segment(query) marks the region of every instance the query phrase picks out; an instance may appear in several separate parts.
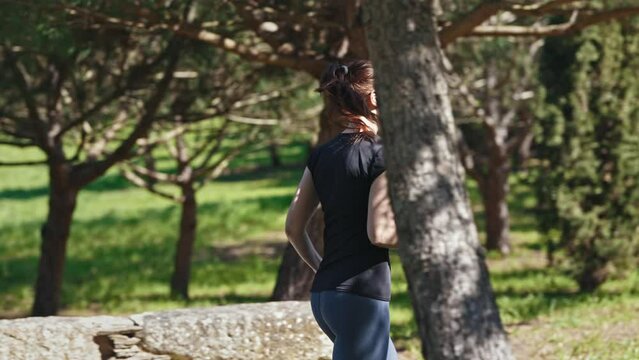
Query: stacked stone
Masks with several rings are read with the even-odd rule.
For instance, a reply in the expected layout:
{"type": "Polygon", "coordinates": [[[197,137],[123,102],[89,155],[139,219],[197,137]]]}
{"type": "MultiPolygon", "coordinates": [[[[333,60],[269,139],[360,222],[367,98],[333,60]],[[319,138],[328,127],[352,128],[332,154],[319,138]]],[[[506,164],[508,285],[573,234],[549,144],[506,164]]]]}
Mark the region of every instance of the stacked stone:
{"type": "Polygon", "coordinates": [[[137,326],[133,326],[126,329],[106,331],[99,331],[96,336],[96,340],[100,345],[103,356],[107,354],[109,360],[171,360],[170,355],[154,354],[146,352],[139,346],[142,340],[139,334],[143,327],[137,326]]]}

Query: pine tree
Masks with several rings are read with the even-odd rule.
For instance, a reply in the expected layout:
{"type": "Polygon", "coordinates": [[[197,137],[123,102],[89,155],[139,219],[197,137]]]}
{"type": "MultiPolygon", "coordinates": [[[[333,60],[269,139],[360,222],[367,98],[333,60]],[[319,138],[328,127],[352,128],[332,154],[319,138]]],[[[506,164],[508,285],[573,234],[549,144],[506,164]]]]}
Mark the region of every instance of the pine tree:
{"type": "Polygon", "coordinates": [[[639,73],[639,27],[636,22],[623,25],[616,22],[588,29],[574,39],[551,39],[544,46],[541,64],[541,79],[546,91],[546,104],[537,129],[537,154],[545,165],[537,180],[537,192],[540,206],[539,219],[550,244],[566,250],[568,269],[583,291],[592,291],[612,276],[621,276],[626,271],[635,267],[639,258],[639,101],[639,83],[636,78],[639,73]]]}

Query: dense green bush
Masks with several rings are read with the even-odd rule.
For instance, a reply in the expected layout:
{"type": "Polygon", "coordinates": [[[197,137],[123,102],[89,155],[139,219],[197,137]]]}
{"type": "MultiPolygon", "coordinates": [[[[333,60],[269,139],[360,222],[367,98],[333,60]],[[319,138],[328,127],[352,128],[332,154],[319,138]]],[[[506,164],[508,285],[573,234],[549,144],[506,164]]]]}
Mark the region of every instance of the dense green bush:
{"type": "Polygon", "coordinates": [[[570,270],[582,291],[591,291],[612,276],[622,275],[626,269],[634,267],[639,257],[639,84],[639,27],[636,22],[623,25],[616,22],[590,28],[575,38],[549,39],[544,46],[541,64],[541,79],[545,89],[545,100],[537,128],[537,153],[542,165],[537,181],[537,192],[540,206],[539,217],[542,228],[553,246],[565,249],[570,270]]]}

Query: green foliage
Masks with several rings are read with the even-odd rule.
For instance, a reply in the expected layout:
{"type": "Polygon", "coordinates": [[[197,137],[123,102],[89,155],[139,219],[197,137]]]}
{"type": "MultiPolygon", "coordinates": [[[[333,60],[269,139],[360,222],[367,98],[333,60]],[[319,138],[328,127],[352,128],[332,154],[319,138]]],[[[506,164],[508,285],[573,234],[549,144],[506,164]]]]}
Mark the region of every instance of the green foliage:
{"type": "Polygon", "coordinates": [[[3,2],[0,18],[0,35],[3,39],[3,44],[10,44],[24,47],[28,49],[37,48],[49,53],[54,52],[61,56],[68,56],[73,50],[73,41],[72,36],[67,26],[60,26],[64,21],[64,17],[57,12],[51,11],[51,7],[48,1],[44,0],[36,0],[38,1],[21,2],[15,1],[3,2]]]}
{"type": "Polygon", "coordinates": [[[636,75],[639,71],[639,31],[631,25],[623,26],[616,22],[588,29],[576,39],[547,40],[541,64],[543,82],[546,88],[546,108],[542,114],[537,131],[538,155],[545,163],[544,171],[540,172],[537,181],[540,210],[539,218],[542,228],[553,244],[567,249],[569,269],[583,291],[593,290],[612,276],[622,276],[626,270],[636,266],[639,252],[639,106],[636,101],[639,89],[636,75]]]}

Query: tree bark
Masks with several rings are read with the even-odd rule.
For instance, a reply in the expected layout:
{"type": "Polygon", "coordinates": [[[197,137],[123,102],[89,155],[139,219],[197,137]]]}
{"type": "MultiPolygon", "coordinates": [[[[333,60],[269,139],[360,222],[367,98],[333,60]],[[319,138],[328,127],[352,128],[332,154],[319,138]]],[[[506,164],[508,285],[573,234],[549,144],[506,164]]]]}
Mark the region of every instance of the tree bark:
{"type": "Polygon", "coordinates": [[[59,306],[66,254],[67,241],[69,236],[77,198],[78,190],[70,185],[70,165],[63,163],[49,163],[49,198],[47,219],[41,230],[41,253],[39,261],[38,272],[35,288],[35,296],[32,308],[32,316],[48,316],[56,314],[59,306]]]}
{"type": "Polygon", "coordinates": [[[187,183],[182,186],[182,191],[183,201],[181,205],[181,218],[179,230],[179,237],[176,249],[174,264],[174,271],[171,280],[171,296],[185,299],[189,299],[188,290],[190,276],[192,252],[196,237],[197,219],[197,209],[196,194],[192,183],[187,183]]]}
{"type": "Polygon", "coordinates": [[[444,60],[436,30],[432,0],[405,2],[371,0],[365,3],[369,21],[367,32],[370,54],[376,71],[376,91],[380,100],[383,137],[391,200],[397,224],[399,240],[398,251],[407,280],[421,340],[423,356],[430,360],[449,359],[513,359],[511,349],[504,331],[490,282],[483,249],[479,242],[463,179],[464,175],[455,145],[455,129],[444,71],[444,60]]]}
{"type": "Polygon", "coordinates": [[[490,160],[488,164],[488,175],[479,182],[479,188],[485,212],[486,232],[486,248],[489,250],[497,250],[504,255],[509,254],[511,249],[509,231],[509,211],[507,201],[509,190],[508,178],[510,173],[508,161],[494,161],[490,160]]]}
{"type": "Polygon", "coordinates": [[[486,230],[486,243],[485,245],[487,250],[496,250],[505,256],[511,252],[509,212],[507,198],[510,190],[508,180],[510,173],[510,166],[509,162],[502,162],[491,160],[485,162],[486,173],[474,168],[466,169],[467,173],[472,175],[478,186],[484,210],[486,230]]]}

